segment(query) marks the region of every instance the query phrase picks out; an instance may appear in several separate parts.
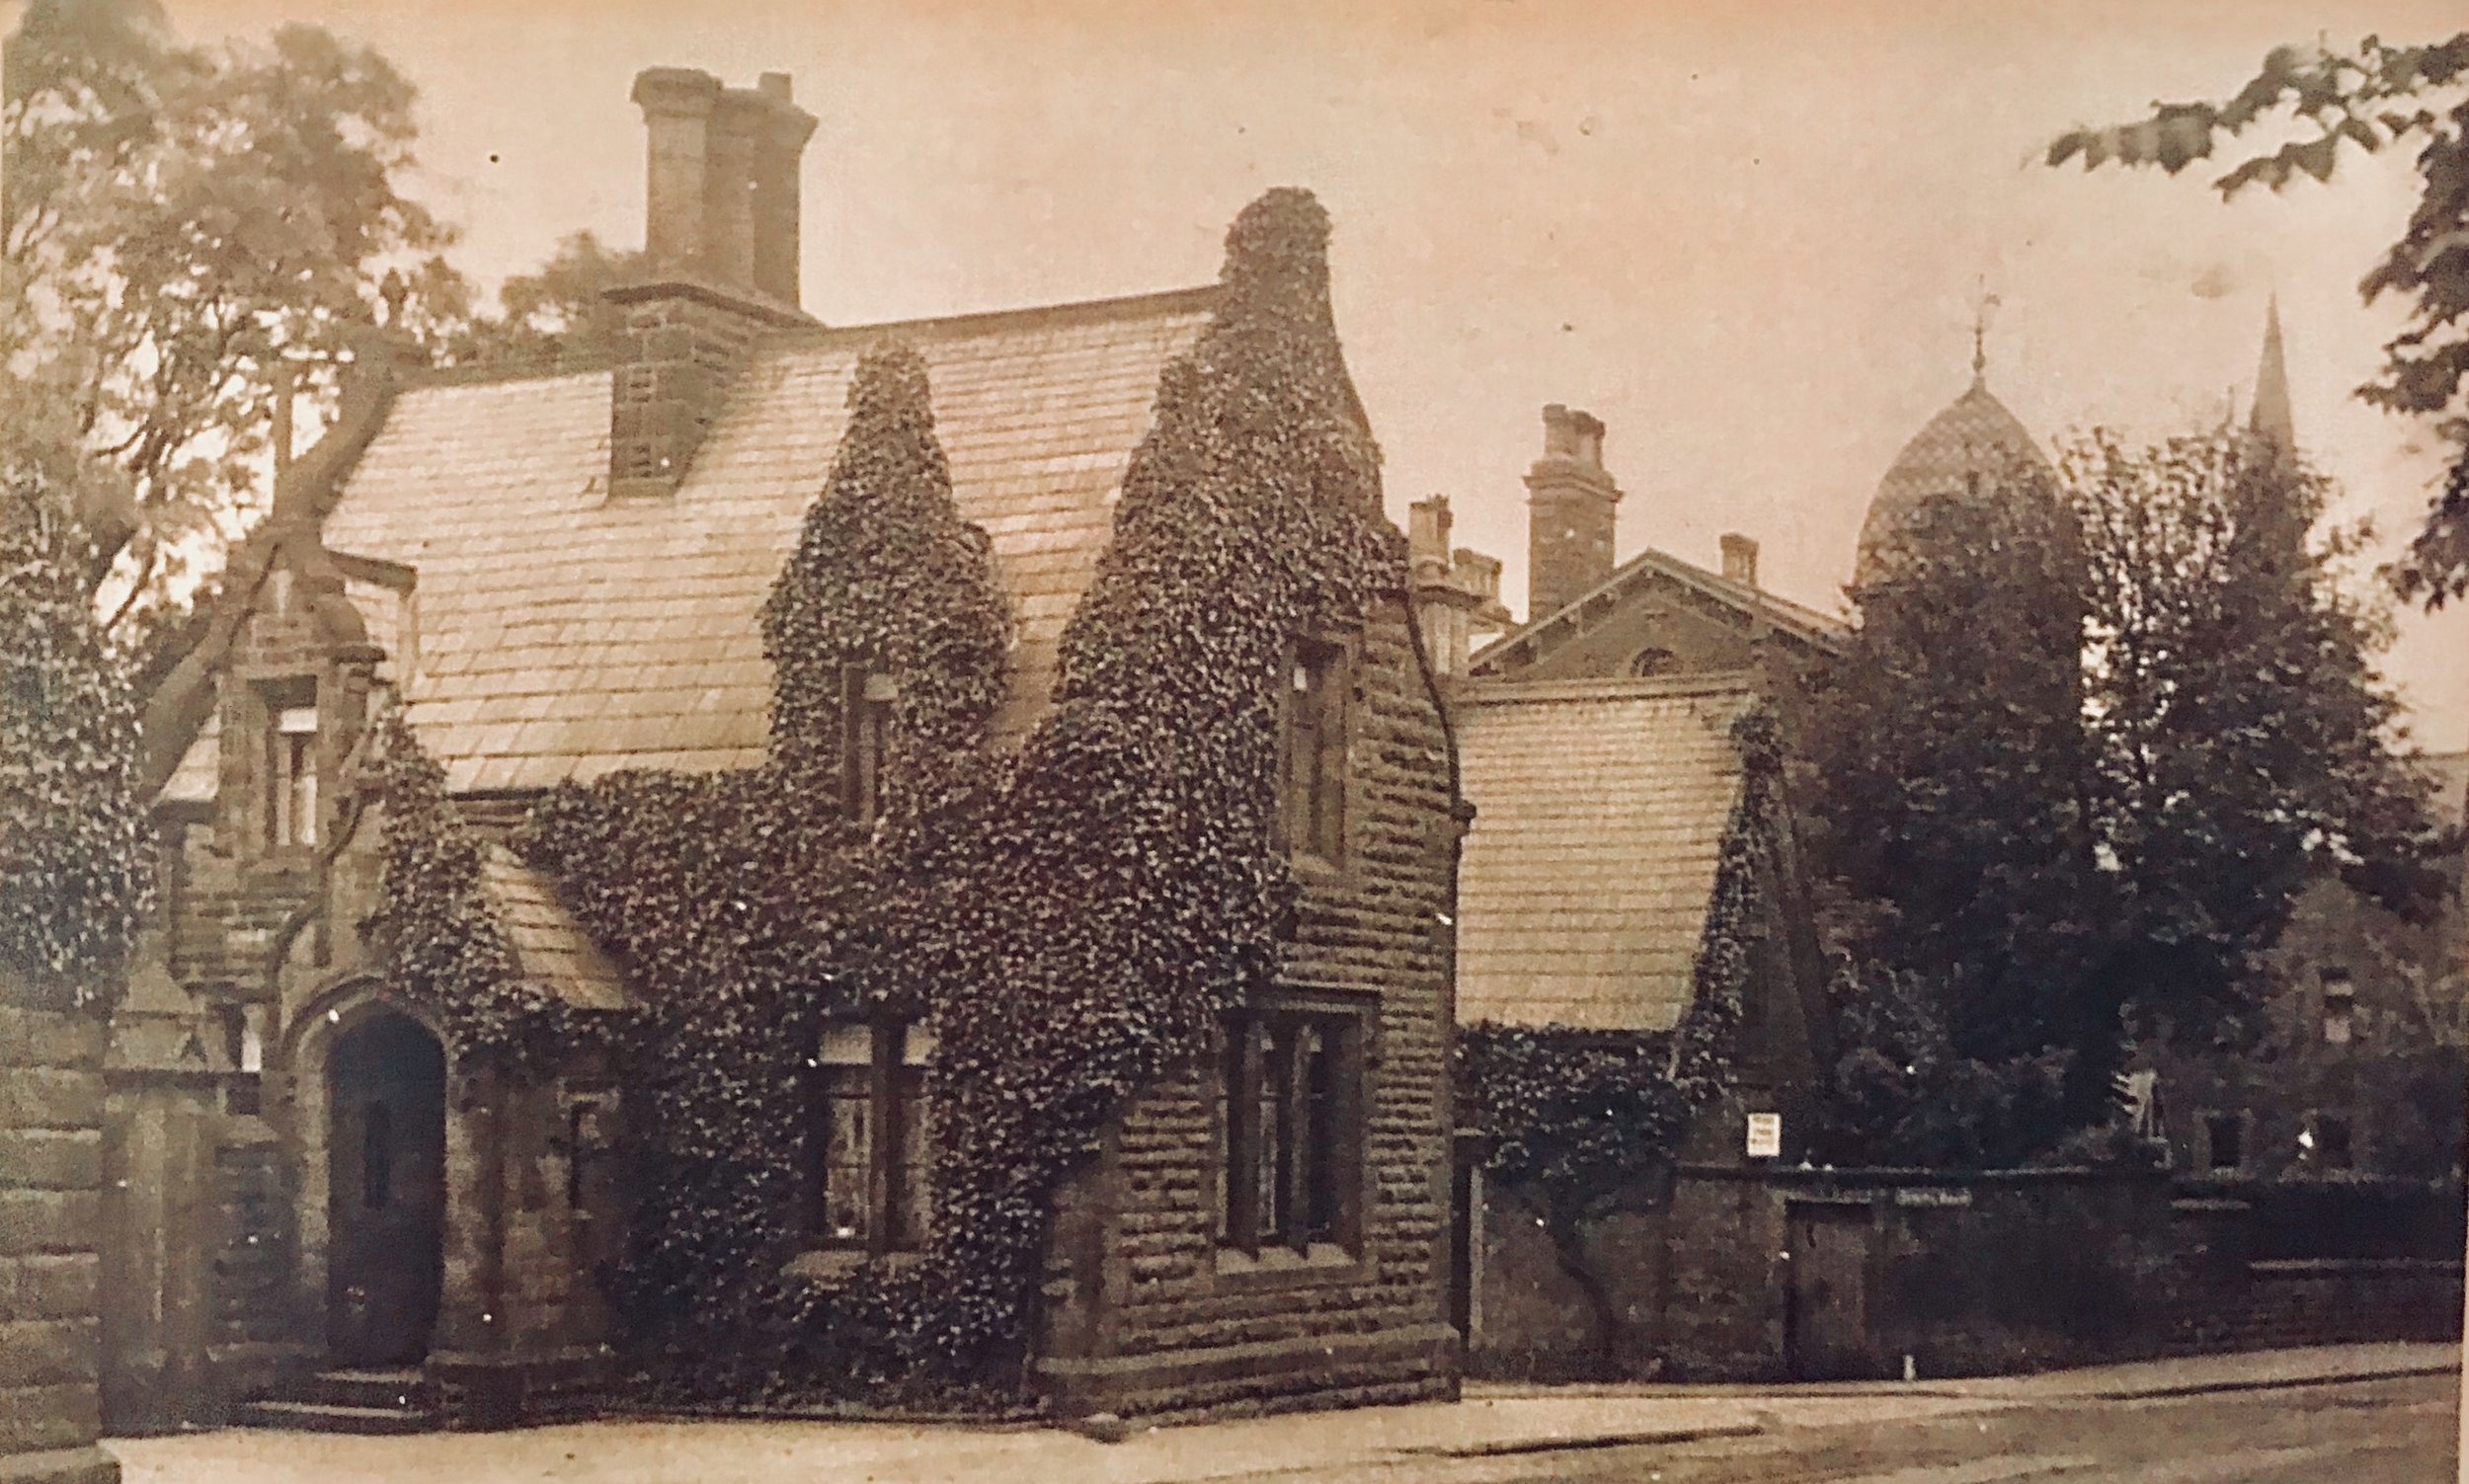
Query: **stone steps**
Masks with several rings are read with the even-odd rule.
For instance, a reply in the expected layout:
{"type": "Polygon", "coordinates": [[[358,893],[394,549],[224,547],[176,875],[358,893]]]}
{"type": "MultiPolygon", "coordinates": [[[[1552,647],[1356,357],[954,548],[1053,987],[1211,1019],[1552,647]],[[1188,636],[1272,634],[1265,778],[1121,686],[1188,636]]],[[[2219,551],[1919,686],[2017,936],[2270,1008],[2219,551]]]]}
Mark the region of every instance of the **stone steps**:
{"type": "Polygon", "coordinates": [[[243,1426],[288,1430],[370,1435],[402,1435],[436,1431],[438,1425],[430,1388],[419,1370],[335,1369],[309,1375],[283,1395],[259,1398],[242,1404],[235,1419],[243,1426]]]}

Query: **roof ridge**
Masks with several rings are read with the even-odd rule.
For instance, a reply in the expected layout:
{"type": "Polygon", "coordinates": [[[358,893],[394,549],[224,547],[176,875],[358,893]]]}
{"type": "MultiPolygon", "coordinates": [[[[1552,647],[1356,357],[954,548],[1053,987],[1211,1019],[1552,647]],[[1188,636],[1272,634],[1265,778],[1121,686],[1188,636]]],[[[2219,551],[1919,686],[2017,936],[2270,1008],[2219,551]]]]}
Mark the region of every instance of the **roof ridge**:
{"type": "Polygon", "coordinates": [[[906,330],[930,330],[940,334],[966,334],[986,329],[1045,321],[1075,323],[1115,318],[1131,318],[1165,310],[1214,308],[1221,291],[1220,284],[1212,283],[1131,294],[854,324],[835,324],[784,330],[777,335],[780,343],[876,337],[906,330]]]}
{"type": "Polygon", "coordinates": [[[1760,688],[1755,670],[1725,669],[1649,677],[1593,677],[1544,680],[1473,678],[1453,694],[1453,704],[1516,704],[1560,701],[1678,698],[1711,695],[1755,696],[1760,688]]]}

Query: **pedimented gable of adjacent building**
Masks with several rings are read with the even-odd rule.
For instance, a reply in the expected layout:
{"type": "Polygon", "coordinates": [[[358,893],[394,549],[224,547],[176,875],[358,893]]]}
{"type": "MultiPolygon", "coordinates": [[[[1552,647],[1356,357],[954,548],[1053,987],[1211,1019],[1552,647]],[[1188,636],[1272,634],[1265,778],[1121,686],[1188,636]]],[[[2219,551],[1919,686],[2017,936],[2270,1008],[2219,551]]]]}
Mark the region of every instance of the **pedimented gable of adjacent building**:
{"type": "Polygon", "coordinates": [[[1476,679],[1535,681],[1695,674],[1750,669],[1758,664],[1756,642],[1767,635],[1793,659],[1812,661],[1839,649],[1846,626],[1810,608],[1656,550],[1647,550],[1618,569],[1609,580],[1565,606],[1504,636],[1472,658],[1469,673],[1476,679]]]}

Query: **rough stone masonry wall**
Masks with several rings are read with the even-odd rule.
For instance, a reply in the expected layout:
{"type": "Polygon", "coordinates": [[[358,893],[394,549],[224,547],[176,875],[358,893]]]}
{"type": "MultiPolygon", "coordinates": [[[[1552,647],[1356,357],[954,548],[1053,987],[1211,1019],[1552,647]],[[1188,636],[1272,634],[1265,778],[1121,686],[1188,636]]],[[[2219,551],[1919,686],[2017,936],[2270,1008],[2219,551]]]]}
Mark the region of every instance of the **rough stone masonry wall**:
{"type": "Polygon", "coordinates": [[[1453,1013],[1448,976],[1453,793],[1446,734],[1413,649],[1403,603],[1393,603],[1367,624],[1361,648],[1347,804],[1352,869],[1343,879],[1307,882],[1289,971],[1294,982],[1377,990],[1381,999],[1376,1043],[1368,1055],[1362,1245],[1352,1262],[1285,1268],[1222,1259],[1216,1242],[1217,1098],[1212,1071],[1195,1068],[1163,1080],[1131,1108],[1102,1166],[1077,1187],[1058,1221],[1049,1297],[1082,1317],[1052,1326],[1042,1368],[1064,1409],[1174,1414],[1390,1402],[1455,1393],[1457,1336],[1445,1321],[1450,1153],[1446,1059],[1453,1013]]]}
{"type": "Polygon", "coordinates": [[[98,1284],[105,1029],[100,1019],[37,1007],[0,980],[0,1484],[115,1484],[119,1465],[100,1449],[98,1284]]]}

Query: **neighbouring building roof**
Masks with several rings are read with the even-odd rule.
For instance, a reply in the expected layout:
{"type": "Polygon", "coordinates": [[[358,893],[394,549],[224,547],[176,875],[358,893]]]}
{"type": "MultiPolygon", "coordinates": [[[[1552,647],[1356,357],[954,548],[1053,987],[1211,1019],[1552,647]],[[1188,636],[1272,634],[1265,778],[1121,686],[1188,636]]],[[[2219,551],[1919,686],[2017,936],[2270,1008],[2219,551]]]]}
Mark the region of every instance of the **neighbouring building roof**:
{"type": "Polygon", "coordinates": [[[578,1009],[622,1011],[633,1003],[619,971],[562,906],[548,878],[521,863],[502,844],[485,847],[482,864],[482,890],[495,908],[515,951],[523,978],[578,1009]]]}
{"type": "Polygon", "coordinates": [[[1129,456],[1148,430],[1160,373],[1208,325],[1218,291],[1210,288],[946,319],[778,334],[757,349],[677,493],[661,500],[608,502],[610,375],[606,372],[416,387],[403,393],[346,483],[323,531],[328,549],[416,569],[417,665],[403,679],[410,721],[458,792],[535,788],[630,766],[709,769],[756,764],[764,755],[771,674],[760,648],[759,608],[829,472],[845,420],[844,394],[859,353],[876,342],[898,338],[923,354],[961,516],[986,528],[1018,621],[1010,700],[996,730],[1016,736],[1045,707],[1060,636],[1105,550],[1129,456]]]}
{"type": "Polygon", "coordinates": [[[1672,1029],[1694,995],[1695,964],[1724,840],[1741,788],[1742,760],[1729,729],[1756,698],[1746,676],[1722,674],[1662,679],[1470,684],[1453,699],[1464,794],[1477,809],[1461,859],[1457,1001],[1461,1020],[1651,1030],[1672,1029]]]}
{"type": "Polygon", "coordinates": [[[1779,633],[1824,650],[1838,646],[1849,630],[1848,625],[1817,610],[1655,549],[1647,549],[1621,566],[1599,586],[1550,613],[1536,615],[1532,621],[1503,635],[1473,655],[1470,662],[1470,674],[1506,674],[1509,660],[1522,651],[1532,657],[1553,647],[1560,638],[1585,631],[1588,613],[1605,597],[1619,602],[1630,590],[1654,578],[1669,579],[1739,611],[1761,614],[1779,633]]]}

